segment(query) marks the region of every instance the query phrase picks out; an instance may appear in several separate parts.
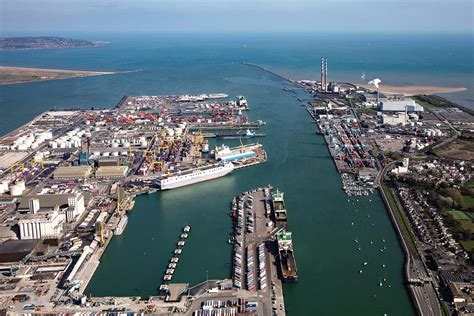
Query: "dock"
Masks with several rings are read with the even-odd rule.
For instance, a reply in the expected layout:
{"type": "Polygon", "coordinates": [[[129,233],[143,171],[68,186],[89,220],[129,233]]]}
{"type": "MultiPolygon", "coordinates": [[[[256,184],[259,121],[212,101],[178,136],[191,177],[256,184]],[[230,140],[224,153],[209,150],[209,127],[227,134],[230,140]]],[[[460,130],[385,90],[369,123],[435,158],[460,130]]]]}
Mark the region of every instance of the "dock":
{"type": "Polygon", "coordinates": [[[279,277],[277,269],[277,258],[278,254],[273,237],[275,222],[271,219],[275,217],[268,210],[268,206],[270,202],[270,187],[266,187],[243,193],[233,200],[231,214],[234,224],[234,229],[232,238],[233,242],[233,281],[234,287],[251,292],[256,292],[265,298],[264,309],[264,315],[285,315],[284,301],[283,296],[282,283],[279,277]]]}

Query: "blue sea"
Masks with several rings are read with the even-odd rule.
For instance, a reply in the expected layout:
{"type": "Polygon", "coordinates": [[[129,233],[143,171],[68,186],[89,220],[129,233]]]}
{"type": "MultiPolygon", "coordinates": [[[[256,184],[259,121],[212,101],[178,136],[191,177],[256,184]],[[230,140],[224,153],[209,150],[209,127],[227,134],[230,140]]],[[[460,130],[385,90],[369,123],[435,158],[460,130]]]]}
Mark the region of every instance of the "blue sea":
{"type": "Polygon", "coordinates": [[[123,94],[162,93],[182,93],[201,92],[214,80],[233,80],[229,67],[242,68],[242,61],[259,64],[294,79],[315,79],[319,78],[320,56],[328,57],[330,80],[364,82],[361,76],[365,73],[365,82],[376,77],[381,79],[383,84],[395,84],[434,85],[469,88],[464,92],[448,94],[444,96],[467,107],[474,108],[474,40],[472,34],[420,34],[416,35],[402,34],[219,34],[96,34],[59,34],[75,38],[111,41],[106,47],[89,49],[56,49],[29,51],[0,51],[0,65],[97,70],[141,70],[137,73],[121,74],[112,76],[5,86],[0,86],[0,106],[4,112],[0,120],[0,133],[4,133],[29,120],[33,115],[50,108],[81,106],[113,106],[123,94]],[[63,95],[59,99],[52,89],[59,89],[63,95]]]}

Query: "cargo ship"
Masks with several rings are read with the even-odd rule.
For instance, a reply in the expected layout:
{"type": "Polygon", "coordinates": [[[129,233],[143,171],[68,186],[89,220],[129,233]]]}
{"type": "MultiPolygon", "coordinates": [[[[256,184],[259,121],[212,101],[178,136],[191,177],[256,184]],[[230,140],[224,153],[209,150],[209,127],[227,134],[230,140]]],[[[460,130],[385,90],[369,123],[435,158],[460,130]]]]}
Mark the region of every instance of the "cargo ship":
{"type": "Polygon", "coordinates": [[[244,132],[246,133],[220,133],[215,135],[216,138],[228,139],[245,138],[251,138],[263,136],[262,134],[257,134],[249,129],[248,129],[244,132]]]}
{"type": "Polygon", "coordinates": [[[211,166],[189,170],[175,174],[167,175],[160,177],[154,181],[159,186],[161,190],[173,189],[218,178],[226,175],[230,173],[234,170],[234,165],[229,162],[222,162],[224,163],[215,164],[211,166]]]}
{"type": "Polygon", "coordinates": [[[216,147],[213,153],[216,160],[227,161],[225,162],[232,161],[238,159],[253,157],[257,155],[255,151],[263,146],[260,144],[248,144],[250,145],[239,146],[241,147],[230,148],[229,146],[223,145],[219,147],[216,147]]]}
{"type": "Polygon", "coordinates": [[[282,232],[277,235],[277,239],[279,258],[282,277],[283,282],[291,283],[293,282],[297,282],[298,280],[296,261],[295,262],[292,240],[292,232],[282,232]]]}
{"type": "Polygon", "coordinates": [[[282,192],[277,189],[276,193],[272,193],[272,201],[275,218],[277,222],[282,222],[286,223],[287,221],[287,214],[285,205],[284,200],[284,192],[282,192]]]}

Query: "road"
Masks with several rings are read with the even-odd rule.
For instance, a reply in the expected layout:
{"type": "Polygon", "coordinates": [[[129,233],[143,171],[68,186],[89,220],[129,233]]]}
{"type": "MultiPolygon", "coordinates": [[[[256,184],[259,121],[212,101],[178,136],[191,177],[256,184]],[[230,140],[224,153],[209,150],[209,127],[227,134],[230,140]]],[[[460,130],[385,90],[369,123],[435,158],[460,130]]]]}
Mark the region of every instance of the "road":
{"type": "Polygon", "coordinates": [[[395,213],[391,206],[384,190],[380,183],[386,174],[397,162],[397,161],[387,164],[376,177],[375,184],[380,188],[380,192],[383,199],[392,218],[392,221],[399,235],[406,259],[405,266],[405,276],[408,282],[407,286],[411,292],[418,312],[422,315],[429,315],[442,316],[443,314],[433,281],[427,282],[412,282],[413,280],[429,278],[429,274],[423,263],[418,257],[418,253],[412,253],[408,247],[396,218],[395,213]]]}

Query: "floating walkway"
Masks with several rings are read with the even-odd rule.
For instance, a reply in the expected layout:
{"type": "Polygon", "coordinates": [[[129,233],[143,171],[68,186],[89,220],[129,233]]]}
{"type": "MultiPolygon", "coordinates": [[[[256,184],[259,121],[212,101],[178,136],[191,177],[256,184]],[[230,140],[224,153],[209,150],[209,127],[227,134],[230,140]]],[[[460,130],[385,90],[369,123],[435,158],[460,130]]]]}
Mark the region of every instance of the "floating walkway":
{"type": "Polygon", "coordinates": [[[168,282],[171,282],[176,268],[179,261],[179,256],[182,252],[184,246],[191,230],[191,227],[187,224],[183,229],[178,242],[177,243],[177,248],[174,250],[173,255],[169,262],[164,275],[162,279],[165,283],[160,286],[160,291],[164,291],[168,290],[168,282]]]}

